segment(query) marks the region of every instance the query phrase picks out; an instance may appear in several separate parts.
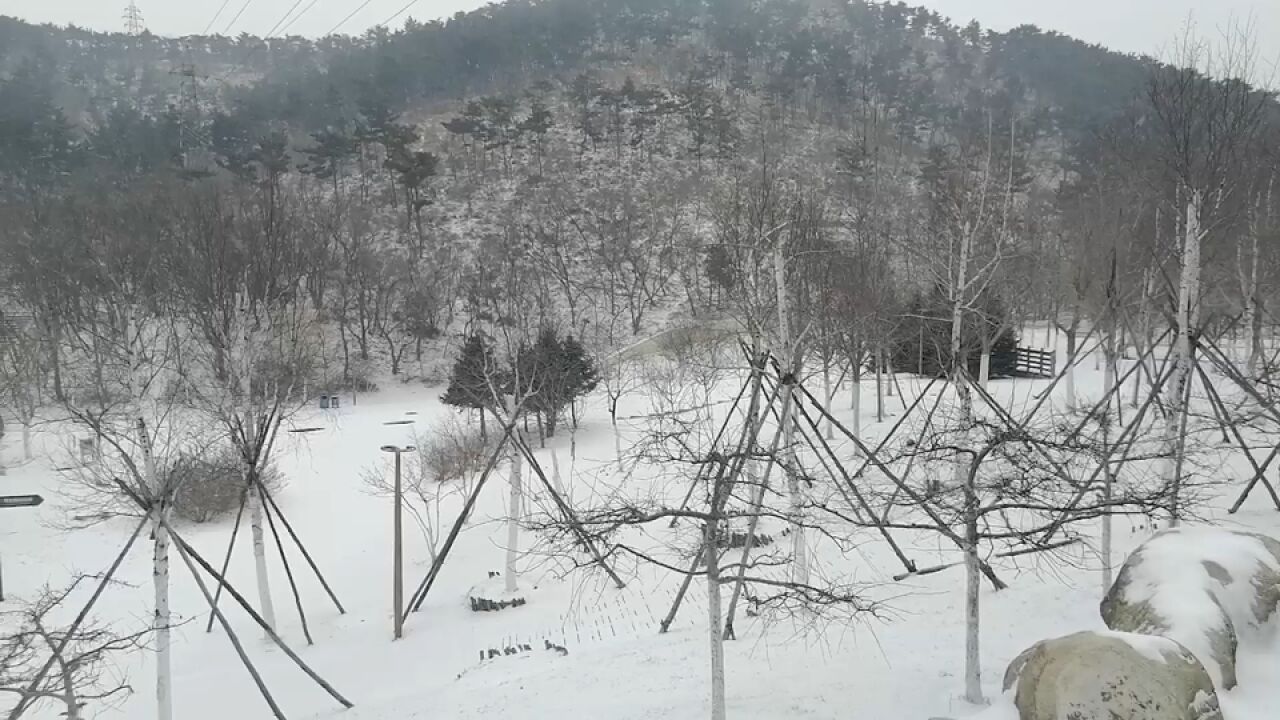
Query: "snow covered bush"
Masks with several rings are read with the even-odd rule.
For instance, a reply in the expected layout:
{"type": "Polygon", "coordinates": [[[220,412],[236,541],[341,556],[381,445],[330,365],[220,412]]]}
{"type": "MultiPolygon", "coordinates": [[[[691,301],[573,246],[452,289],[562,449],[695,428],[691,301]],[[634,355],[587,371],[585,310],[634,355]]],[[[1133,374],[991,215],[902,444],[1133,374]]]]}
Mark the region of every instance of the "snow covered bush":
{"type": "Polygon", "coordinates": [[[433,483],[450,483],[470,480],[484,469],[498,438],[482,433],[479,428],[462,422],[453,415],[433,425],[427,432],[419,434],[416,439],[417,455],[411,462],[417,471],[415,475],[422,484],[433,483]]]}
{"type": "Polygon", "coordinates": [[[1269,624],[1280,604],[1280,542],[1263,535],[1217,528],[1200,527],[1169,530],[1159,533],[1142,545],[1128,558],[1100,607],[1103,620],[1113,630],[1165,636],[1183,644],[1201,660],[1220,689],[1231,689],[1237,684],[1235,662],[1237,645],[1266,639],[1271,631],[1269,624]]]}
{"type": "MultiPolygon", "coordinates": [[[[245,485],[244,462],[234,450],[229,448],[206,454],[183,453],[173,460],[169,473],[181,479],[173,503],[173,510],[178,517],[191,522],[204,523],[218,518],[234,510],[239,506],[241,495],[245,485]]],[[[283,484],[282,476],[274,467],[268,466],[262,473],[261,477],[269,492],[275,493],[283,484]]]]}
{"type": "Polygon", "coordinates": [[[1004,676],[1005,708],[993,708],[992,715],[1002,712],[1011,702],[1021,720],[1223,720],[1213,683],[1203,666],[1186,648],[1167,638],[1116,632],[1084,632],[1039,642],[1018,656],[1009,666],[1004,676]]]}

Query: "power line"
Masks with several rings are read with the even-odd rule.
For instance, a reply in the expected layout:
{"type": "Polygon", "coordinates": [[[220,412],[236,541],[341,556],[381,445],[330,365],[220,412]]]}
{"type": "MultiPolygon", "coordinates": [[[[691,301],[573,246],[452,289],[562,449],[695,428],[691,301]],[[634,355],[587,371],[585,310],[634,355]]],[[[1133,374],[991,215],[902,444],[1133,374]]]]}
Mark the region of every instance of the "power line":
{"type": "Polygon", "coordinates": [[[295,0],[294,4],[289,9],[283,17],[269,30],[265,33],[264,38],[270,38],[276,31],[293,13],[301,4],[304,0],[295,0]]]}
{"type": "Polygon", "coordinates": [[[231,0],[223,0],[222,4],[201,33],[203,35],[208,35],[209,31],[221,15],[231,0]]]}
{"type": "Polygon", "coordinates": [[[224,29],[223,34],[229,33],[230,30],[243,14],[247,8],[252,2],[252,0],[245,0],[245,2],[240,9],[224,29]]]}
{"type": "Polygon", "coordinates": [[[282,35],[303,16],[317,4],[320,0],[312,0],[302,11],[286,24],[279,29],[278,33],[282,35]]]}
{"type": "Polygon", "coordinates": [[[326,33],[326,35],[332,35],[345,24],[369,5],[371,4],[372,0],[365,0],[365,1],[341,21],[326,33]]]}
{"type": "Polygon", "coordinates": [[[267,45],[273,34],[278,32],[282,34],[290,27],[300,19],[317,4],[319,0],[313,0],[282,27],[279,25],[299,6],[303,0],[297,0],[285,16],[266,34],[261,39],[262,43],[251,46],[244,54],[239,61],[226,70],[218,80],[225,83],[227,78],[236,67],[242,66],[257,53],[261,47],[267,45]]]}
{"type": "Polygon", "coordinates": [[[419,0],[412,0],[380,25],[387,26],[419,2],[419,0]]]}

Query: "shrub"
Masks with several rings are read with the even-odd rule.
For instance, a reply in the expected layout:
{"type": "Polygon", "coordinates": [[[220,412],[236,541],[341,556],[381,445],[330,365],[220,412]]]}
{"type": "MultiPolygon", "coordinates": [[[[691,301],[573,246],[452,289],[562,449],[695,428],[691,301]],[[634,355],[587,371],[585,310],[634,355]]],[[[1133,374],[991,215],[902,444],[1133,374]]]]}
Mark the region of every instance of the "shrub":
{"type": "MultiPolygon", "coordinates": [[[[897,371],[920,373],[926,376],[944,377],[949,373],[951,365],[951,306],[940,293],[915,298],[893,335],[893,365],[897,371]]],[[[992,333],[1003,325],[991,346],[990,377],[1008,377],[1014,375],[1018,338],[1006,308],[994,297],[984,295],[978,308],[965,313],[961,330],[961,345],[969,375],[976,377],[979,372],[983,333],[992,333]]]]}
{"type": "MultiPolygon", "coordinates": [[[[239,506],[241,492],[244,486],[243,461],[235,450],[227,448],[202,454],[184,453],[179,455],[169,469],[169,474],[182,480],[174,499],[173,510],[177,517],[194,523],[206,523],[231,512],[239,506]]],[[[274,492],[283,486],[282,475],[270,464],[262,471],[262,479],[269,491],[274,492]]]]}
{"type": "Polygon", "coordinates": [[[455,417],[444,420],[436,424],[427,432],[418,434],[415,441],[416,453],[417,480],[422,484],[463,481],[466,485],[470,479],[484,469],[498,439],[485,436],[478,428],[465,424],[455,417]]]}

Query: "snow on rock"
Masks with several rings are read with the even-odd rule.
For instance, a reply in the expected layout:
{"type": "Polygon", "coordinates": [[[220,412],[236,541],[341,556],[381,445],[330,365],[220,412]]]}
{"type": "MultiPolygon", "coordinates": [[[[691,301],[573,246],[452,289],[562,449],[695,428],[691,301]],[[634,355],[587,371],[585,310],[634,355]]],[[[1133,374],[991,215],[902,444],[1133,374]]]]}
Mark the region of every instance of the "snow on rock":
{"type": "Polygon", "coordinates": [[[1016,657],[1004,674],[1004,696],[982,720],[1114,720],[1223,720],[1212,681],[1203,666],[1186,648],[1167,638],[1112,632],[1082,632],[1040,642],[1016,657]]]}
{"type": "Polygon", "coordinates": [[[1280,602],[1280,542],[1259,534],[1217,528],[1199,527],[1162,531],[1143,544],[1128,558],[1100,607],[1103,620],[1112,630],[1168,637],[1188,648],[1202,661],[1219,689],[1232,689],[1237,685],[1236,657],[1239,644],[1268,642],[1274,632],[1270,622],[1280,602]]]}

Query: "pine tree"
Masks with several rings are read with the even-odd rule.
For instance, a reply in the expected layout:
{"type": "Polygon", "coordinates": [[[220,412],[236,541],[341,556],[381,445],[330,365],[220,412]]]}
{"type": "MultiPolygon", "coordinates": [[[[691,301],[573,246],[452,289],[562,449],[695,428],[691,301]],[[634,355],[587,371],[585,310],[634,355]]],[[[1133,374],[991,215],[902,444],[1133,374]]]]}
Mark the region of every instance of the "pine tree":
{"type": "Polygon", "coordinates": [[[564,368],[565,392],[570,409],[574,428],[577,428],[577,419],[573,404],[576,399],[593,391],[599,383],[599,372],[594,359],[589,356],[581,343],[572,335],[568,335],[561,345],[561,358],[564,368]]]}
{"type": "Polygon", "coordinates": [[[598,369],[579,341],[571,335],[561,340],[551,328],[543,328],[534,344],[524,346],[519,350],[517,362],[519,382],[519,394],[524,400],[525,407],[540,414],[548,436],[553,436],[559,415],[578,398],[593,390],[599,382],[598,369]]]}
{"type": "Polygon", "coordinates": [[[492,347],[480,333],[475,333],[468,338],[452,369],[448,388],[440,401],[455,407],[480,410],[482,436],[485,435],[485,410],[495,407],[496,394],[501,392],[507,382],[494,355],[492,347]]]}

